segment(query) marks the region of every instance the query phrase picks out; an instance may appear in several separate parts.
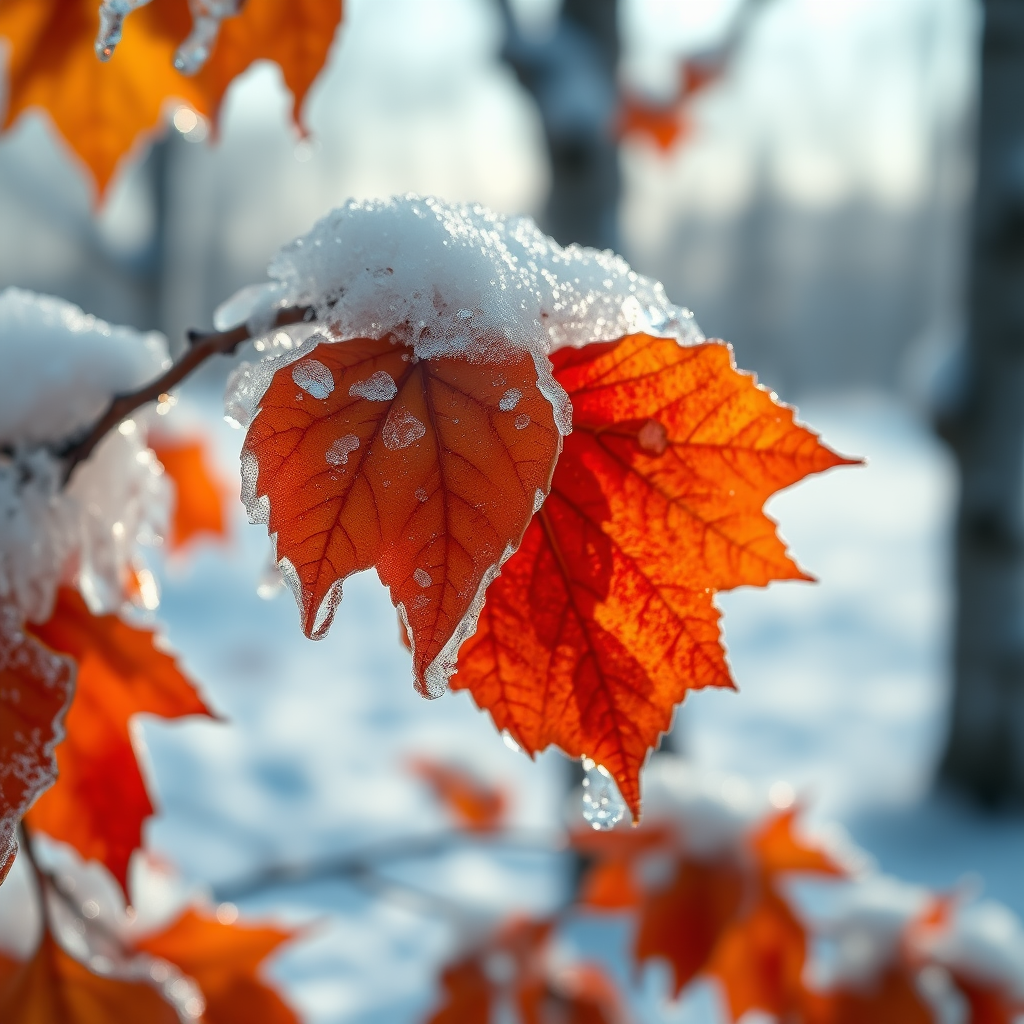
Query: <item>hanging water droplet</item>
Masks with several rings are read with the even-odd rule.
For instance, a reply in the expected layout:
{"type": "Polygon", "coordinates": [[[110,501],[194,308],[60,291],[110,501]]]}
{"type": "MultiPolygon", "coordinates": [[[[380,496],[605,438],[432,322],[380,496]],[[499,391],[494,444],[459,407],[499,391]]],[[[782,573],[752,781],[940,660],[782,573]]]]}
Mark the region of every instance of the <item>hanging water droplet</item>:
{"type": "Polygon", "coordinates": [[[626,807],[614,780],[608,771],[589,757],[582,757],[582,765],[586,775],[583,782],[582,816],[593,829],[603,831],[612,829],[624,816],[626,807]]]}
{"type": "Polygon", "coordinates": [[[258,596],[264,600],[271,600],[276,597],[285,585],[285,580],[272,551],[271,550],[258,581],[256,591],[258,596]]]}
{"type": "Polygon", "coordinates": [[[512,736],[508,729],[502,730],[501,737],[503,742],[506,747],[516,753],[521,752],[522,748],[512,736]]]}

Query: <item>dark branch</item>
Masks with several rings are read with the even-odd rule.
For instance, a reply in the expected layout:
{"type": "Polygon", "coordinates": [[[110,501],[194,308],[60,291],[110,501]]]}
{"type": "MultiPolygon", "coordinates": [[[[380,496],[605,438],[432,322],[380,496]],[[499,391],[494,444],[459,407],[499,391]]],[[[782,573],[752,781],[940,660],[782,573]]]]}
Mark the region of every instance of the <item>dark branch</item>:
{"type": "MultiPolygon", "coordinates": [[[[251,337],[248,327],[244,324],[225,332],[188,332],[189,347],[185,354],[157,379],[133,392],[115,396],[102,416],[89,430],[87,434],[58,453],[65,459],[64,481],[68,481],[75,467],[89,456],[103,437],[137,409],[167,393],[199,366],[213,355],[229,355],[251,337]]],[[[280,310],[271,326],[278,327],[300,322],[308,318],[311,312],[309,307],[288,307],[280,310]]]]}
{"type": "MultiPolygon", "coordinates": [[[[372,845],[351,853],[306,864],[283,864],[267,867],[246,878],[214,885],[214,897],[217,902],[235,902],[268,889],[332,879],[361,882],[376,874],[376,869],[383,864],[436,856],[459,846],[476,843],[526,853],[555,854],[565,852],[564,837],[547,833],[500,833],[494,834],[451,831],[415,837],[402,837],[372,845]]],[[[387,879],[386,885],[404,885],[387,879]]]]}

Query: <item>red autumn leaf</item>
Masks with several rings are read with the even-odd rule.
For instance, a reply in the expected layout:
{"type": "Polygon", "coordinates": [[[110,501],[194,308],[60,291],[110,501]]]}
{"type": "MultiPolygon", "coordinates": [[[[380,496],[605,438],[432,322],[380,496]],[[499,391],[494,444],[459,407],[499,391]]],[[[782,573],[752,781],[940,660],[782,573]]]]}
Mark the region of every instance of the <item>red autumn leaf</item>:
{"type": "Polygon", "coordinates": [[[645,823],[644,827],[600,832],[591,829],[575,831],[571,837],[572,848],[588,863],[582,877],[577,901],[582,907],[602,911],[624,910],[639,906],[643,899],[643,890],[636,876],[636,864],[639,859],[652,854],[671,855],[675,836],[671,829],[662,823],[645,823]]]}
{"type": "Polygon", "coordinates": [[[705,970],[721,984],[732,1019],[737,1022],[749,1011],[758,1010],[784,1020],[789,1018],[801,1003],[803,992],[802,979],[807,949],[807,940],[804,928],[780,896],[764,885],[752,908],[729,923],[718,938],[705,970]]]}
{"type": "Polygon", "coordinates": [[[460,825],[470,831],[486,833],[497,830],[503,825],[507,804],[507,798],[505,792],[488,784],[464,769],[457,766],[443,764],[420,756],[409,761],[410,770],[429,785],[438,799],[449,811],[460,825]]]}
{"type": "Polygon", "coordinates": [[[563,1021],[567,1024],[613,1024],[621,1017],[619,997],[610,980],[595,965],[585,964],[558,967],[550,958],[553,923],[515,918],[507,922],[493,935],[476,945],[473,951],[446,967],[441,975],[442,1003],[427,1020],[425,1024],[489,1024],[497,1007],[522,1024],[543,1024],[547,1021],[563,1021]]]}
{"type": "Polygon", "coordinates": [[[0,883],[10,869],[17,849],[16,834],[18,823],[34,802],[56,779],[55,747],[63,736],[63,721],[73,690],[74,666],[70,659],[54,654],[24,632],[19,614],[13,606],[0,603],[0,883]]]}
{"type": "Polygon", "coordinates": [[[16,963],[0,956],[0,1019],[6,1024],[127,1024],[132,1021],[150,1024],[179,1024],[179,1014],[150,986],[143,982],[123,980],[95,975],[61,948],[47,931],[33,958],[23,963],[16,963]]]}
{"type": "Polygon", "coordinates": [[[961,971],[952,971],[952,975],[957,988],[965,998],[970,1009],[969,1024],[1016,1024],[1024,1010],[1024,1001],[1001,987],[974,977],[970,977],[961,971]]]}
{"type": "Polygon", "coordinates": [[[298,1018],[271,986],[260,977],[261,965],[279,946],[293,938],[294,933],[274,927],[226,924],[190,909],[167,928],[140,941],[136,948],[173,964],[197,983],[203,994],[206,1006],[202,1020],[208,1024],[298,1024],[298,1018]]]}
{"type": "Polygon", "coordinates": [[[427,1020],[427,1024],[489,1024],[494,994],[492,983],[479,959],[474,957],[458,961],[446,967],[441,974],[442,1004],[427,1020]]]}
{"type": "Polygon", "coordinates": [[[842,877],[847,873],[844,867],[813,841],[802,838],[794,831],[800,808],[794,807],[770,816],[757,827],[750,838],[750,844],[754,852],[759,869],[769,878],[780,873],[789,872],[808,872],[842,877]]]}
{"type": "Polygon", "coordinates": [[[532,513],[537,492],[547,492],[560,441],[550,404],[538,389],[533,361],[528,354],[498,365],[447,358],[415,360],[410,349],[387,337],[320,344],[306,358],[277,371],[246,437],[243,461],[255,458],[255,496],[269,498],[269,531],[277,536],[277,555],[292,565],[299,588],[302,628],[309,637],[324,636],[340,599],[342,581],[356,571],[374,567],[407,621],[417,687],[432,694],[442,691],[475,601],[508,550],[516,548],[532,513]]]}
{"type": "Polygon", "coordinates": [[[794,423],[793,412],[733,366],[730,347],[716,342],[685,348],[674,341],[635,334],[617,341],[554,353],[555,377],[572,399],[574,428],[559,459],[548,499],[532,521],[520,547],[491,587],[475,635],[464,644],[452,688],[463,689],[531,754],[555,744],[571,757],[589,756],[612,773],[635,817],[640,813],[639,773],[647,754],[670,724],[673,708],[695,687],[733,686],[720,642],[714,591],[782,579],[809,579],[790,559],[762,507],[768,496],[808,475],[847,462],[820,444],[815,435],[794,423]]]}
{"type": "Polygon", "coordinates": [[[94,175],[102,195],[121,158],[145,135],[159,128],[164,105],[172,99],[182,100],[207,117],[215,118],[228,84],[255,60],[268,59],[279,63],[297,111],[326,58],[341,16],[341,0],[247,0],[240,14],[223,21],[216,46],[204,68],[192,78],[178,73],[173,66],[174,51],[190,32],[191,22],[187,0],[154,0],[126,18],[123,38],[109,63],[99,61],[93,48],[99,25],[99,0],[0,0],[0,36],[9,42],[6,128],[12,126],[25,110],[35,107],[47,112],[66,141],[94,175]]]}
{"type": "Polygon", "coordinates": [[[227,518],[226,505],[230,491],[211,466],[211,460],[205,440],[201,437],[172,438],[166,435],[150,436],[147,443],[157,457],[174,486],[174,508],[168,545],[172,551],[180,550],[205,533],[221,539],[227,536],[227,518]]]}
{"type": "Polygon", "coordinates": [[[78,665],[76,696],[67,716],[67,737],[56,750],[60,780],[31,810],[27,818],[32,827],[73,846],[83,858],[101,861],[125,889],[130,855],[140,845],[143,821],[155,811],[138,764],[129,726],[133,715],[146,712],[169,718],[210,713],[171,656],[155,647],[153,631],[127,625],[115,615],[93,616],[76,590],[60,588],[52,617],[45,624],[29,626],[31,633],[53,650],[71,656],[78,665]]]}
{"type": "Polygon", "coordinates": [[[804,994],[803,1024],[934,1024],[934,1016],[918,991],[913,974],[903,966],[893,966],[876,979],[858,988],[846,988],[831,992],[804,994]]]}

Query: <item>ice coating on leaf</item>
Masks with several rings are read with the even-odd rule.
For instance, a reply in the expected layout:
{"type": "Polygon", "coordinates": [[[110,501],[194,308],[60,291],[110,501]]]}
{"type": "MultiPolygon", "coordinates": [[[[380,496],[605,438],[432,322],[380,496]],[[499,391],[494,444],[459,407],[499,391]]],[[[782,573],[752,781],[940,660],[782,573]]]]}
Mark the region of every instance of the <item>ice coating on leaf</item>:
{"type": "Polygon", "coordinates": [[[334,441],[328,449],[326,455],[326,461],[332,465],[347,465],[349,455],[359,447],[359,438],[354,434],[349,433],[334,441]]]}
{"type": "Polygon", "coordinates": [[[244,0],[188,0],[193,22],[190,34],[182,43],[175,54],[174,65],[177,70],[186,75],[193,75],[200,71],[207,61],[216,43],[222,21],[239,13],[244,0]]]}
{"type": "Polygon", "coordinates": [[[503,411],[510,411],[514,409],[522,397],[522,393],[519,389],[511,388],[504,393],[499,401],[499,408],[503,411]]]}
{"type": "Polygon", "coordinates": [[[0,499],[0,598],[12,601],[25,617],[39,622],[48,617],[57,585],[71,573],[94,610],[113,609],[122,603],[126,579],[135,562],[138,544],[158,540],[166,526],[168,494],[162,470],[144,444],[144,430],[132,419],[107,435],[85,462],[78,466],[68,486],[62,487],[63,463],[48,445],[58,446],[98,418],[114,394],[135,388],[158,375],[168,360],[162,336],[109,325],[65,301],[10,288],[0,294],[0,362],[6,367],[0,383],[0,499]]]}
{"type": "Polygon", "coordinates": [[[99,27],[94,46],[97,57],[104,62],[109,61],[122,37],[124,18],[133,11],[148,4],[151,0],[102,0],[99,6],[99,27]]]}
{"type": "MultiPolygon", "coordinates": [[[[573,245],[562,248],[525,217],[502,218],[480,205],[447,204],[435,199],[408,195],[387,200],[352,201],[326,215],[311,231],[283,248],[270,263],[268,284],[244,289],[216,311],[217,328],[268,325],[278,309],[287,306],[312,306],[321,329],[335,339],[395,337],[422,358],[457,356],[475,361],[500,363],[511,351],[529,351],[537,367],[539,387],[551,403],[561,432],[571,430],[569,403],[551,375],[546,357],[554,350],[644,332],[694,343],[703,339],[690,311],[670,303],[661,284],[636,273],[618,255],[573,245]]],[[[252,412],[268,386],[276,366],[255,368],[246,382],[245,405],[252,412]]],[[[238,405],[240,397],[231,393],[227,404],[238,405]]]]}
{"type": "Polygon", "coordinates": [[[327,398],[334,391],[334,383],[332,374],[322,363],[315,359],[307,358],[296,364],[292,370],[292,377],[296,384],[306,392],[316,398],[321,399],[327,398]]]}
{"type": "Polygon", "coordinates": [[[385,371],[377,371],[364,381],[358,382],[350,386],[348,394],[353,397],[361,397],[369,401],[383,402],[392,400],[398,392],[394,379],[385,371]]]}
{"type": "Polygon", "coordinates": [[[424,436],[426,432],[426,427],[416,416],[403,407],[396,407],[389,415],[384,425],[381,436],[385,446],[392,450],[398,450],[406,448],[424,436]]]}

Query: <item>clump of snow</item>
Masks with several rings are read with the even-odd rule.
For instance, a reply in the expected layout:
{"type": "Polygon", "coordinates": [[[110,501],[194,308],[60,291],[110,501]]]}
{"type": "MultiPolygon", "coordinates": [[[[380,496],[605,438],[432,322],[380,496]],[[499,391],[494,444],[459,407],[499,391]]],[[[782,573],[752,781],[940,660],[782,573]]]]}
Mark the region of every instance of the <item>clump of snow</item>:
{"type": "MultiPolygon", "coordinates": [[[[270,283],[245,288],[216,310],[214,322],[221,331],[245,323],[254,337],[268,334],[278,309],[311,306],[321,333],[303,346],[297,358],[319,341],[392,335],[422,358],[457,356],[475,361],[500,362],[525,351],[536,361],[539,388],[552,403],[559,428],[566,434],[572,425],[565,395],[552,378],[547,358],[555,349],[614,339],[639,330],[693,343],[703,339],[690,311],[670,303],[661,284],[634,272],[621,256],[575,245],[563,247],[542,233],[528,217],[503,218],[481,206],[447,204],[435,199],[409,195],[386,200],[352,201],[326,215],[310,232],[281,249],[269,266],[270,283]]],[[[252,414],[280,363],[269,361],[251,371],[228,396],[231,417],[239,421],[238,406],[252,414]]]]}
{"type": "Polygon", "coordinates": [[[165,526],[168,498],[161,468],[146,447],[142,431],[132,419],[108,435],[63,487],[63,462],[54,451],[97,419],[115,393],[136,388],[159,374],[169,361],[163,336],[109,325],[65,301],[16,289],[0,292],[0,360],[7,370],[0,383],[0,551],[0,597],[12,601],[26,617],[38,621],[48,618],[58,584],[75,580],[94,610],[114,608],[121,602],[126,576],[135,561],[137,544],[156,541],[165,526]]]}

